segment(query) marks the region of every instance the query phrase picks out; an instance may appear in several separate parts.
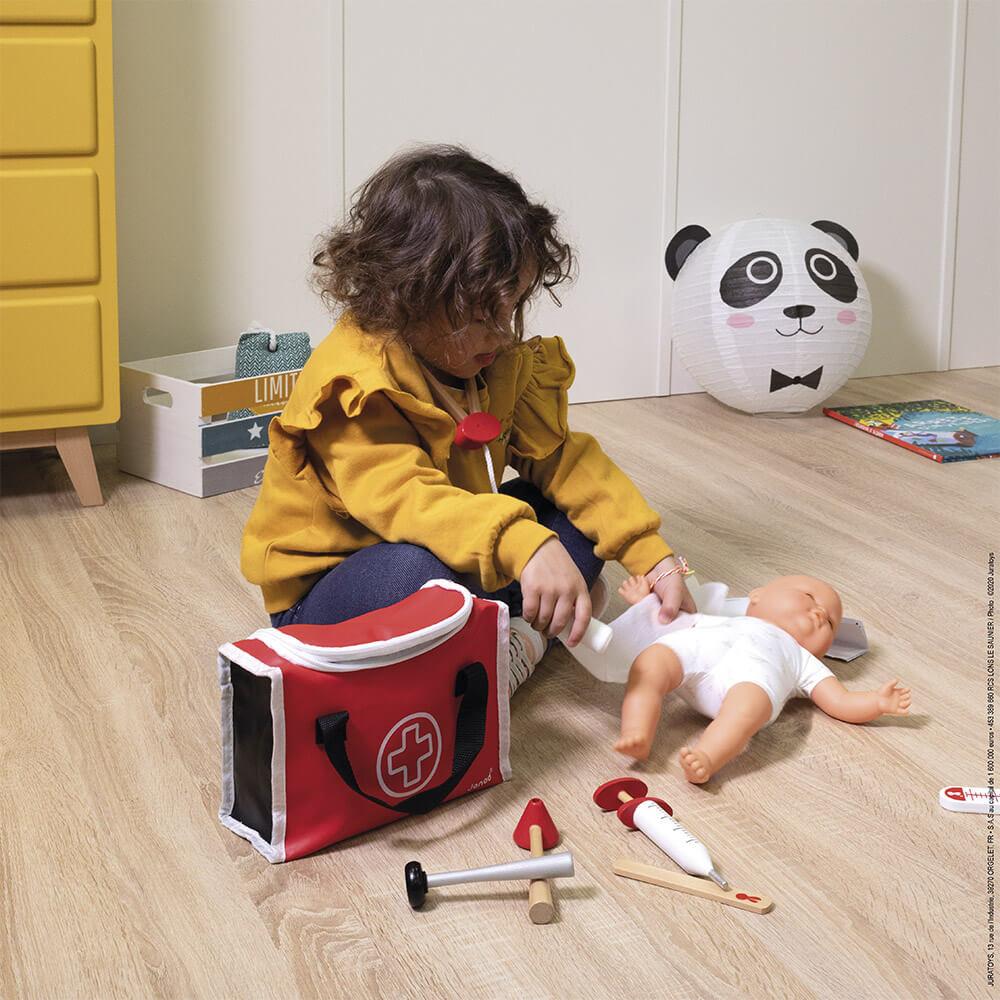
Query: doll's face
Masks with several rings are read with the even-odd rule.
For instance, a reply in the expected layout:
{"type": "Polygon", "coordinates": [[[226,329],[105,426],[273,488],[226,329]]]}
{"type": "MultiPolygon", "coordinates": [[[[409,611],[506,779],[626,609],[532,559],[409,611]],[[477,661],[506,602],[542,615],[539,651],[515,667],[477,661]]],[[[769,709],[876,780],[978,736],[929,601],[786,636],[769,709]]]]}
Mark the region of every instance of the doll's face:
{"type": "Polygon", "coordinates": [[[807,576],[785,576],[774,579],[764,586],[751,591],[747,613],[776,625],[794,637],[797,642],[815,656],[822,657],[830,648],[843,614],[840,598],[836,591],[823,581],[807,576]]]}

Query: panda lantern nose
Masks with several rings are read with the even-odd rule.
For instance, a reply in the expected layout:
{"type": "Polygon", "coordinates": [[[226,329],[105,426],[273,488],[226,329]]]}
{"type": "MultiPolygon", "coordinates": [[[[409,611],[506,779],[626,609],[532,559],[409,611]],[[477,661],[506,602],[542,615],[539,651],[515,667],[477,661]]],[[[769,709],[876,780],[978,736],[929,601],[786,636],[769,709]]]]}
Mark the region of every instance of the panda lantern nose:
{"type": "Polygon", "coordinates": [[[815,308],[809,305],[801,304],[788,307],[783,310],[784,315],[790,318],[801,319],[809,317],[815,312],[815,308]]]}

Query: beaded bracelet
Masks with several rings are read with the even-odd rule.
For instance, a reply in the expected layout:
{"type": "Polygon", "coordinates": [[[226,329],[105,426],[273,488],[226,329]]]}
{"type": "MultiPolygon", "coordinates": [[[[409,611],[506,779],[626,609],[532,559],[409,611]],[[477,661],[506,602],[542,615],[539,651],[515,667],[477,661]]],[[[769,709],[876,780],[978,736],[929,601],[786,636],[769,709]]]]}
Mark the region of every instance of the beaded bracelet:
{"type": "Polygon", "coordinates": [[[677,565],[659,574],[650,585],[651,590],[655,589],[656,584],[661,580],[676,573],[681,573],[684,577],[693,575],[694,571],[690,569],[688,562],[684,556],[677,555],[675,557],[677,561],[677,565]]]}

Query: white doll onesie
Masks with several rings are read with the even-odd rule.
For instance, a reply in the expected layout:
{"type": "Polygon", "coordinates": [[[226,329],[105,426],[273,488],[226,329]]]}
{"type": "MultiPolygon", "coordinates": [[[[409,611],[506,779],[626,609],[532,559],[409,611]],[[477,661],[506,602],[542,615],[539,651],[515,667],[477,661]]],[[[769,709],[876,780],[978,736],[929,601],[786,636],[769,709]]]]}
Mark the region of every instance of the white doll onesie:
{"type": "Polygon", "coordinates": [[[766,725],[770,725],[778,716],[789,698],[799,696],[809,697],[818,682],[835,675],[787,632],[772,624],[752,616],[683,615],[684,626],[661,636],[654,641],[673,650],[679,658],[683,672],[683,681],[673,692],[692,708],[711,719],[716,717],[726,694],[734,685],[743,682],[752,682],[764,690],[772,703],[772,714],[766,725]]]}
{"type": "Polygon", "coordinates": [[[767,726],[776,719],[790,696],[810,696],[817,683],[834,674],[787,633],[775,625],[746,615],[747,598],[727,598],[728,587],[720,583],[699,584],[693,575],[686,582],[698,609],[698,614],[681,613],[666,626],[658,621],[661,600],[652,594],[630,607],[611,623],[612,638],[606,650],[600,654],[579,643],[570,652],[595,678],[607,683],[627,683],[631,665],[642,651],[657,642],[668,646],[679,656],[685,678],[675,692],[692,708],[710,718],[715,718],[725,695],[734,684],[749,680],[764,689],[772,702],[772,714],[767,726]]]}

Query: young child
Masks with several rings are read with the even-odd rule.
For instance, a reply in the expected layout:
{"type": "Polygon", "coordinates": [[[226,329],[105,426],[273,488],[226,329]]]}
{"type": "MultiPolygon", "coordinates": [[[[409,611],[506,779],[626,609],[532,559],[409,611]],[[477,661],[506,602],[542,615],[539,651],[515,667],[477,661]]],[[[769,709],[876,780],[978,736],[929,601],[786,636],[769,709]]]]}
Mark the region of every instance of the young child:
{"type": "Polygon", "coordinates": [[[604,560],[618,560],[631,574],[642,574],[661,599],[663,621],[694,606],[668,545],[659,535],[660,518],[591,436],[569,430],[566,395],[575,369],[559,337],[524,339],[524,311],[539,290],[549,292],[571,275],[572,251],[557,233],[555,215],[527,198],[518,182],[457,147],[424,147],[394,157],[363,185],[345,223],[327,233],[314,260],[317,284],[326,301],[342,310],[340,321],[310,357],[283,412],[273,420],[262,488],[245,530],[240,561],[246,578],[260,585],[273,625],[335,623],[397,602],[435,577],[461,582],[477,594],[503,600],[512,609],[512,687],[530,675],[551,638],[571,623],[570,646],[578,642],[589,622],[604,560]],[[458,422],[475,409],[498,417],[503,431],[487,448],[468,451],[452,446],[458,422]],[[494,489],[508,464],[520,477],[494,489]]]}
{"type": "MultiPolygon", "coordinates": [[[[621,714],[621,736],[614,748],[640,760],[648,756],[666,694],[674,692],[693,709],[714,720],[705,730],[695,747],[680,748],[680,763],[689,781],[701,784],[742,751],[752,736],[777,718],[789,697],[807,696],[828,715],[844,722],[863,723],[885,714],[907,715],[911,701],[910,691],[891,680],[875,691],[849,692],[818,658],[827,654],[843,615],[838,593],[825,582],[809,576],[783,576],[750,592],[746,616],[679,615],[671,628],[637,656],[631,666],[621,714]]],[[[650,595],[646,579],[632,576],[618,591],[634,606],[650,595]]]]}

